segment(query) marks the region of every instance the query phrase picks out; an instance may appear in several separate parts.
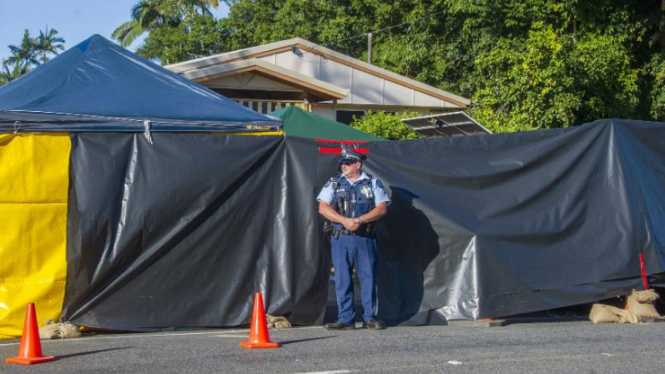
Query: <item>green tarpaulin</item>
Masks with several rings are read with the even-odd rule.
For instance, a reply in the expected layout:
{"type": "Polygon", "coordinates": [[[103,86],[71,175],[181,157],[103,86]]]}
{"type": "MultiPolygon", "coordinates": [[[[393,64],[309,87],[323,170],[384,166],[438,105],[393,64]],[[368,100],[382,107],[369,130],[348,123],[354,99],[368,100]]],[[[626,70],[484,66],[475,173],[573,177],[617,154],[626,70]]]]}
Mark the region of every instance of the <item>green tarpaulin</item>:
{"type": "Polygon", "coordinates": [[[270,114],[283,120],[283,129],[287,136],[294,136],[315,139],[340,140],[379,141],[386,140],[377,136],[363,132],[346,125],[301,109],[295,106],[287,106],[270,114]]]}

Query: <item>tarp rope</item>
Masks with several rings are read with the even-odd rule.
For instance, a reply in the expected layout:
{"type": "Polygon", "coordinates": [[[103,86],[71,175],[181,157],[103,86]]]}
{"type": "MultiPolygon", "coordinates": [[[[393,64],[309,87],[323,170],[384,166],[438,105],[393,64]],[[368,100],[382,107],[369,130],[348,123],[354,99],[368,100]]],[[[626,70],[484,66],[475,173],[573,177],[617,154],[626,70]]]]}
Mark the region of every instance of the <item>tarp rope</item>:
{"type": "Polygon", "coordinates": [[[149,144],[154,145],[150,130],[151,125],[151,121],[147,120],[144,120],[143,123],[145,130],[144,135],[147,140],[149,144]]]}

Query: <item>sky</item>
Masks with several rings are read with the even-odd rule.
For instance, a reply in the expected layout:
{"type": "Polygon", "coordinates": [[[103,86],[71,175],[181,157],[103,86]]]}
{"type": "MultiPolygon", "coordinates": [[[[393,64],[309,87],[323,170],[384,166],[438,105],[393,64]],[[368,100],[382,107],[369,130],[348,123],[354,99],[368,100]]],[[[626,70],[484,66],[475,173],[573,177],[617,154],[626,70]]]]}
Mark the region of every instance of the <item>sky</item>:
{"type": "MultiPolygon", "coordinates": [[[[121,24],[130,20],[131,7],[140,0],[30,0],[26,1],[6,0],[0,0],[0,60],[7,58],[11,55],[8,45],[19,45],[23,36],[24,29],[28,29],[32,37],[39,35],[39,30],[44,30],[46,26],[57,30],[60,36],[65,39],[65,49],[69,49],[94,34],[98,34],[110,40],[112,32],[121,24]]],[[[221,1],[218,10],[213,10],[213,14],[217,18],[225,17],[228,13],[228,7],[221,1]]],[[[140,46],[143,37],[129,46],[129,50],[133,51],[140,46]]]]}

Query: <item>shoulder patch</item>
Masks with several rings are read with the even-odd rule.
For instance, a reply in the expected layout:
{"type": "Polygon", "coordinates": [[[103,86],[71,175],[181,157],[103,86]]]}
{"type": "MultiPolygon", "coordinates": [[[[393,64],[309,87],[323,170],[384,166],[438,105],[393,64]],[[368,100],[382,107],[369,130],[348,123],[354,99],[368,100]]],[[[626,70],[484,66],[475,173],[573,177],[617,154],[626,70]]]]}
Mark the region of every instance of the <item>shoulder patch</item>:
{"type": "Polygon", "coordinates": [[[376,187],[383,189],[385,189],[380,179],[376,179],[376,187]]]}
{"type": "Polygon", "coordinates": [[[332,178],[328,180],[324,186],[324,188],[327,188],[331,186],[333,180],[332,179],[332,178]]]}

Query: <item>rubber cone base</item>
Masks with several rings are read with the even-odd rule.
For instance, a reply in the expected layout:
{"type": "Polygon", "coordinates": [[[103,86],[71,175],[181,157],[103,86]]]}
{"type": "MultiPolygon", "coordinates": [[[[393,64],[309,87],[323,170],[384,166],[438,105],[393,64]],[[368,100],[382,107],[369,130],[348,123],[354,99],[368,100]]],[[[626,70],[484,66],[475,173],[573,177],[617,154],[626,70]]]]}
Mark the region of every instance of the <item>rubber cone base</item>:
{"type": "Polygon", "coordinates": [[[54,356],[45,356],[47,357],[28,358],[22,357],[18,357],[6,358],[6,363],[9,363],[27,365],[38,364],[53,361],[55,360],[54,356]]]}
{"type": "Polygon", "coordinates": [[[279,343],[275,342],[253,342],[247,341],[245,342],[239,342],[240,346],[242,346],[246,348],[256,348],[254,349],[261,348],[276,348],[280,347],[279,343]]]}

